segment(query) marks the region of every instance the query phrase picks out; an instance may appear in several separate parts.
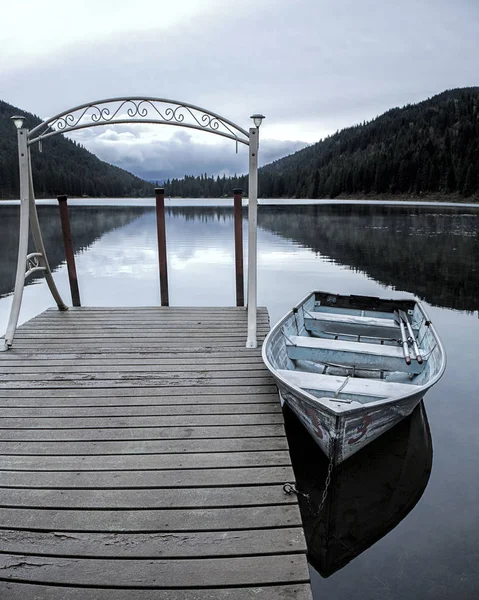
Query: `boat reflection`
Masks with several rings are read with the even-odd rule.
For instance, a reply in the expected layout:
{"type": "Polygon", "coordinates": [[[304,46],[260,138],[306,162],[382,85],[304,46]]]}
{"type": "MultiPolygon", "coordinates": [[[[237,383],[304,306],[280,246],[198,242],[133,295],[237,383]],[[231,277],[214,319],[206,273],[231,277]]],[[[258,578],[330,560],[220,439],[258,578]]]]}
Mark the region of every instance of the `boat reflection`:
{"type": "Polygon", "coordinates": [[[432,442],[425,409],[422,401],[409,417],[333,470],[331,476],[331,481],[323,508],[319,511],[328,469],[328,461],[312,439],[304,433],[304,429],[291,411],[285,406],[285,422],[296,479],[297,489],[310,496],[298,495],[308,549],[308,561],[324,577],[328,577],[366,550],[398,525],[414,507],[421,497],[428,483],[432,465],[432,442]]]}

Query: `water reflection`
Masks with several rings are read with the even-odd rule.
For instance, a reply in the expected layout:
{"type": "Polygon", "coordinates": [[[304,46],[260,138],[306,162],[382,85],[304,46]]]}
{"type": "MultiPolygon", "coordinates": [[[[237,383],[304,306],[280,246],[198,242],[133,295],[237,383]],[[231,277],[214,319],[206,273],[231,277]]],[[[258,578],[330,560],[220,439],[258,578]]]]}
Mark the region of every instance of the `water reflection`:
{"type": "MultiPolygon", "coordinates": [[[[478,310],[479,301],[479,211],[472,208],[432,206],[403,206],[338,204],[302,206],[260,206],[258,221],[260,227],[354,270],[362,272],[376,281],[399,290],[406,290],[434,305],[468,311],[478,310]]],[[[194,219],[204,222],[231,219],[231,209],[216,207],[168,208],[170,215],[180,216],[186,220],[194,219]]]]}
{"type": "MultiPolygon", "coordinates": [[[[75,254],[79,253],[90,246],[107,232],[122,227],[147,212],[152,212],[151,208],[130,206],[114,207],[76,207],[70,210],[70,218],[73,235],[73,243],[75,254]]],[[[18,248],[19,206],[0,206],[0,237],[1,241],[0,264],[0,297],[12,291],[14,282],[18,248]]],[[[56,269],[65,259],[58,206],[40,206],[38,210],[40,223],[48,257],[52,270],[56,269]]]]}
{"type": "Polygon", "coordinates": [[[430,476],[432,464],[432,441],[424,407],[422,401],[409,417],[333,470],[324,508],[318,511],[324,489],[328,466],[326,458],[310,437],[304,435],[304,429],[290,410],[285,410],[285,422],[298,489],[309,495],[309,501],[299,494],[300,506],[308,548],[308,561],[323,577],[327,577],[343,567],[392,530],[411,511],[423,494],[430,476]]]}
{"type": "Polygon", "coordinates": [[[294,241],[355,270],[359,270],[382,284],[410,292],[432,304],[461,310],[474,311],[479,305],[479,211],[438,207],[412,207],[357,205],[339,205],[313,206],[285,210],[279,207],[261,211],[259,219],[260,226],[294,241]]]}
{"type": "MultiPolygon", "coordinates": [[[[383,285],[410,292],[434,305],[468,311],[475,311],[479,305],[479,212],[473,208],[432,206],[403,206],[338,204],[322,205],[280,206],[261,206],[259,213],[260,232],[270,233],[321,256],[323,263],[329,261],[363,273],[383,285]]],[[[179,270],[201,251],[209,264],[233,260],[232,208],[207,206],[167,207],[167,235],[169,258],[179,270]]],[[[117,244],[112,257],[118,259],[123,256],[123,266],[132,263],[129,253],[133,247],[148,250],[148,261],[155,262],[156,236],[154,210],[146,206],[107,206],[85,207],[74,206],[70,209],[75,252],[87,248],[109,231],[122,228],[115,240],[117,244]],[[123,228],[129,223],[135,226],[123,228]]],[[[2,242],[0,257],[0,296],[10,292],[13,286],[17,250],[18,206],[2,206],[1,210],[0,231],[2,242]]],[[[39,215],[50,262],[54,269],[64,261],[63,246],[57,206],[40,206],[39,215]]],[[[264,235],[260,240],[260,254],[267,255],[272,246],[271,239],[264,235]]]]}

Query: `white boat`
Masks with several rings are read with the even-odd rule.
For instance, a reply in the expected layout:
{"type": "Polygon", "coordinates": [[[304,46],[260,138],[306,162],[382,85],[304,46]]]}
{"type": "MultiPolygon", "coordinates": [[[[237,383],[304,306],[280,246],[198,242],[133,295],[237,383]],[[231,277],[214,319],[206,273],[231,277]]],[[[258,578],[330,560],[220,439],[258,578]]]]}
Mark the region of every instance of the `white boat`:
{"type": "Polygon", "coordinates": [[[428,390],[441,378],[446,366],[445,351],[433,325],[420,303],[409,299],[383,299],[375,297],[344,295],[315,291],[310,294],[273,327],[263,343],[263,361],[276,379],[282,401],[286,402],[333,464],[339,464],[386,431],[412,412],[428,390]]]}

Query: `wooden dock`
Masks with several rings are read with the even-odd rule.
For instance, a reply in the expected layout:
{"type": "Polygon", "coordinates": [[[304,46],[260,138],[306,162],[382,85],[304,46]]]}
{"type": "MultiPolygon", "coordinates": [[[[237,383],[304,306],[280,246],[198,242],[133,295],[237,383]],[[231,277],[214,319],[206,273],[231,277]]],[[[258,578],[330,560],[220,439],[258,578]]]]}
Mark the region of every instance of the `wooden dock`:
{"type": "MultiPolygon", "coordinates": [[[[282,484],[294,480],[276,387],[261,359],[260,349],[245,349],[246,315],[245,308],[80,308],[62,312],[51,309],[18,328],[13,349],[0,354],[0,599],[8,600],[311,600],[304,536],[296,497],[283,494],[282,484]]],[[[269,328],[267,309],[258,309],[258,334],[261,341],[269,328]]]]}

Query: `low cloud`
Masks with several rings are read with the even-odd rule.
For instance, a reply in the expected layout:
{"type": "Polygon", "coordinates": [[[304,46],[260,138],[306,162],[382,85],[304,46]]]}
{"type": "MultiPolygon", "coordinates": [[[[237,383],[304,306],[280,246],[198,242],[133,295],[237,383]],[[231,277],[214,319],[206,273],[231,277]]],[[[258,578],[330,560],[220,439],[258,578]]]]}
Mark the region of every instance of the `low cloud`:
{"type": "MultiPolygon", "coordinates": [[[[185,175],[199,175],[206,172],[209,176],[243,174],[248,171],[248,150],[244,145],[239,144],[237,153],[234,141],[220,141],[215,143],[211,134],[194,134],[179,129],[165,138],[163,127],[144,125],[135,126],[122,124],[114,128],[107,128],[99,133],[92,130],[80,130],[73,135],[74,139],[103,160],[127,170],[146,180],[162,180],[176,178],[181,178],[185,175]]],[[[259,163],[264,165],[305,147],[306,142],[268,139],[260,140],[259,163]]]]}

